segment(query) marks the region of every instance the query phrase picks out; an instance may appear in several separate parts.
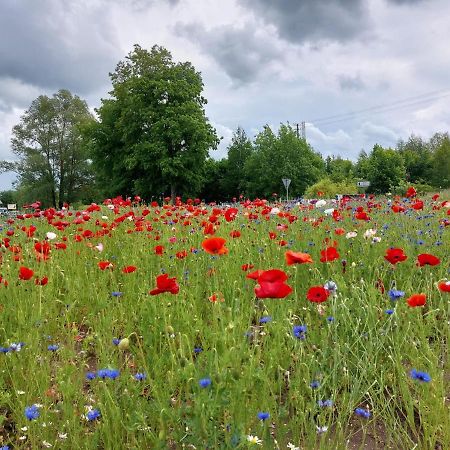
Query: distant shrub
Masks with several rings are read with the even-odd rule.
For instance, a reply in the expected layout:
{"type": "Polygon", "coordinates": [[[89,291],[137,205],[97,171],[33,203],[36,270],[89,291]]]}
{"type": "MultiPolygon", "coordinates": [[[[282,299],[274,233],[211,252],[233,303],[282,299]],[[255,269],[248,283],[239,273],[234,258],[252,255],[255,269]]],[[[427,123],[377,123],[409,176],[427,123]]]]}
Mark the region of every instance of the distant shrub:
{"type": "Polygon", "coordinates": [[[355,182],[349,180],[340,182],[334,182],[329,178],[323,178],[312,186],[308,187],[305,193],[305,198],[316,198],[321,196],[327,198],[332,198],[339,194],[357,194],[358,190],[355,182]]]}

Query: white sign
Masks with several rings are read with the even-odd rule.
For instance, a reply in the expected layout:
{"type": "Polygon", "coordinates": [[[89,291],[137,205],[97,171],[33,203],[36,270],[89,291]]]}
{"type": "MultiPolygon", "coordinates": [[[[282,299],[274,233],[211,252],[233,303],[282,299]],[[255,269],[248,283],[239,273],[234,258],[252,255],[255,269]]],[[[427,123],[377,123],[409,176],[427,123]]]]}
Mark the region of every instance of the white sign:
{"type": "Polygon", "coordinates": [[[283,178],[282,181],[286,189],[288,189],[289,186],[291,182],[291,179],[283,178]]]}
{"type": "Polygon", "coordinates": [[[370,186],[370,182],[368,181],[358,181],[357,184],[358,187],[368,187],[370,186]]]}
{"type": "Polygon", "coordinates": [[[15,204],[7,204],[7,209],[10,210],[15,210],[17,209],[17,205],[15,204]]]}

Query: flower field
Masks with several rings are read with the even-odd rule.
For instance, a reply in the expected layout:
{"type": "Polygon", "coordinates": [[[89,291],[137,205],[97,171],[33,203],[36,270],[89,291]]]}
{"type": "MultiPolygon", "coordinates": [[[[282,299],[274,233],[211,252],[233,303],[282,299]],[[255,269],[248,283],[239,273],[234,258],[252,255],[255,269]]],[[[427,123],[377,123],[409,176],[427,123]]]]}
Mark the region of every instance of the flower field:
{"type": "Polygon", "coordinates": [[[440,196],[420,200],[410,190],[404,198],[373,198],[285,205],[256,200],[222,207],[193,200],[186,203],[144,205],[138,200],[111,199],[82,211],[37,209],[13,219],[0,221],[0,448],[123,449],[240,449],[253,448],[282,449],[446,449],[450,448],[450,367],[448,351],[450,332],[450,201],[440,196]]]}

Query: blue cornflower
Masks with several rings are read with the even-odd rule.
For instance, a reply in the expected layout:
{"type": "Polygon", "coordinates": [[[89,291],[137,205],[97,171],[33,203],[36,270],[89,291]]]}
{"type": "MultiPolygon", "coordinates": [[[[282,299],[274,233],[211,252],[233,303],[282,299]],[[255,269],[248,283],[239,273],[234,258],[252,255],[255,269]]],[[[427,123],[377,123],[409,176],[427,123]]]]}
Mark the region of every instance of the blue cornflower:
{"type": "Polygon", "coordinates": [[[33,406],[25,407],[24,415],[29,421],[37,419],[40,415],[38,408],[36,405],[31,405],[33,406]]]}
{"type": "Polygon", "coordinates": [[[99,410],[98,409],[94,409],[90,411],[86,414],[86,419],[89,421],[93,421],[101,417],[101,414],[99,410]]]}
{"type": "Polygon", "coordinates": [[[50,351],[54,352],[58,350],[59,349],[59,345],[57,344],[50,344],[52,345],[48,345],[47,349],[50,351]]]}
{"type": "Polygon", "coordinates": [[[120,338],[113,338],[112,341],[113,345],[117,346],[119,344],[121,340],[120,338]]]}
{"type": "Polygon", "coordinates": [[[12,351],[19,352],[25,344],[21,342],[19,343],[11,343],[10,348],[9,346],[9,351],[12,351]]]}
{"type": "Polygon", "coordinates": [[[385,309],[385,313],[389,315],[392,315],[394,312],[395,311],[391,309],[387,309],[386,311],[385,309]]]}
{"type": "Polygon", "coordinates": [[[114,297],[120,297],[124,294],[122,292],[118,291],[114,291],[110,294],[114,297]]]}
{"type": "Polygon", "coordinates": [[[146,379],[146,374],[144,373],[136,373],[134,376],[134,378],[138,381],[142,381],[146,379]]]}
{"type": "Polygon", "coordinates": [[[201,347],[195,347],[193,351],[194,351],[195,354],[201,353],[203,350],[203,348],[201,347]]]}
{"type": "Polygon", "coordinates": [[[7,353],[11,350],[8,348],[4,347],[0,347],[0,353],[7,353]]]}
{"type": "Polygon", "coordinates": [[[257,416],[259,420],[263,421],[267,420],[270,416],[271,415],[267,412],[258,412],[257,416]]]}
{"type": "Polygon", "coordinates": [[[93,372],[87,372],[85,376],[86,379],[88,380],[92,380],[96,378],[98,376],[93,372]]]}
{"type": "Polygon", "coordinates": [[[423,382],[427,382],[427,383],[431,381],[431,377],[428,373],[420,371],[415,370],[417,369],[412,369],[410,373],[411,378],[423,382]]]}
{"type": "Polygon", "coordinates": [[[360,408],[356,408],[354,412],[355,412],[355,414],[361,417],[368,418],[372,417],[371,416],[371,412],[366,409],[360,408]]]}
{"type": "Polygon", "coordinates": [[[310,385],[310,386],[312,389],[316,389],[316,388],[320,387],[320,382],[316,380],[315,380],[311,382],[310,385]]]}
{"type": "Polygon", "coordinates": [[[388,291],[388,294],[391,300],[395,301],[403,297],[404,297],[405,293],[406,292],[394,289],[392,289],[388,291]]]}
{"type": "Polygon", "coordinates": [[[0,446],[0,450],[10,450],[10,447],[7,445],[5,445],[1,447],[0,446]]]}
{"type": "Polygon", "coordinates": [[[333,322],[335,321],[333,320],[335,320],[333,316],[328,316],[326,320],[330,323],[333,322]]]}
{"type": "Polygon", "coordinates": [[[199,383],[200,387],[205,388],[211,385],[211,379],[209,378],[203,378],[199,380],[199,383]]]}
{"type": "Polygon", "coordinates": [[[303,340],[306,338],[307,326],[301,325],[297,325],[293,327],[293,333],[296,338],[303,340]]]}
{"type": "Polygon", "coordinates": [[[259,319],[259,323],[264,324],[264,323],[268,323],[272,321],[272,317],[270,316],[264,316],[259,319]]]}
{"type": "Polygon", "coordinates": [[[330,399],[326,399],[328,400],[320,400],[317,402],[319,407],[332,407],[333,405],[333,401],[330,399]]]}
{"type": "Polygon", "coordinates": [[[109,378],[115,380],[120,374],[119,370],[115,369],[100,369],[99,371],[98,369],[97,376],[100,378],[104,379],[109,378]]]}

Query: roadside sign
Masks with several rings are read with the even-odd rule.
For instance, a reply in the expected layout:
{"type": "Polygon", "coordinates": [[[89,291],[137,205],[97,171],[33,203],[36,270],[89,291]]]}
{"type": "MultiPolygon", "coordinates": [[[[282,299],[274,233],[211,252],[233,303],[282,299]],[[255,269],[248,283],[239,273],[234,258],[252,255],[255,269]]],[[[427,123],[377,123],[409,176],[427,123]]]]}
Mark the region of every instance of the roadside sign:
{"type": "Polygon", "coordinates": [[[291,179],[283,178],[282,177],[282,181],[286,189],[288,189],[291,182],[291,179]]]}
{"type": "Polygon", "coordinates": [[[7,204],[7,209],[11,211],[11,210],[15,210],[17,209],[17,205],[15,204],[7,204]]]}
{"type": "Polygon", "coordinates": [[[357,184],[358,187],[368,187],[370,186],[370,182],[368,181],[358,181],[357,184]]]}

